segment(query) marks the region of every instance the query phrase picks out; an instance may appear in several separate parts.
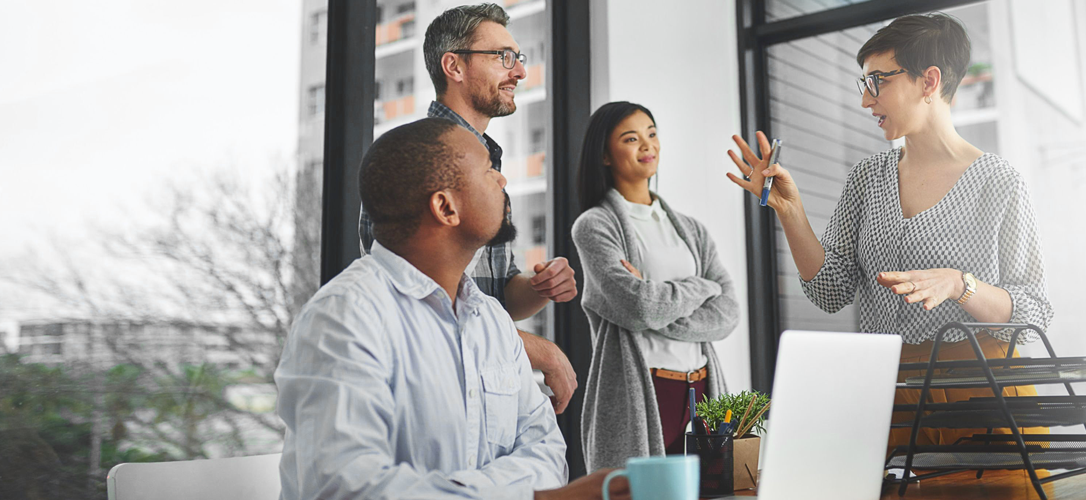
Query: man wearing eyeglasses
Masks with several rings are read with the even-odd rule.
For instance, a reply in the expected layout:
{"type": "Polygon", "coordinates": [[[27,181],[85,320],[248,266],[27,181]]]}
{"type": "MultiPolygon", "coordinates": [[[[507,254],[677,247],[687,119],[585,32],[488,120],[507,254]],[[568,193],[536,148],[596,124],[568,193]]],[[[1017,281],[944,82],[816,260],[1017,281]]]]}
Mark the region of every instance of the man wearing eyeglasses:
{"type": "MultiPolygon", "coordinates": [[[[509,17],[501,7],[489,3],[451,8],[432,21],[426,31],[423,47],[425,64],[436,91],[436,100],[429,105],[428,116],[450,120],[471,131],[488,150],[492,168],[501,171],[502,148],[485,132],[491,119],[509,115],[516,111],[514,92],[519,81],[527,76],[525,68],[526,59],[506,27],[509,17]]],[[[534,265],[535,276],[527,277],[514,264],[511,242],[482,247],[468,268],[478,287],[486,294],[496,298],[516,322],[540,312],[549,301],[567,302],[577,295],[574,273],[566,258],[560,257],[534,265]]],[[[532,368],[543,371],[546,385],[553,391],[552,403],[557,414],[564,412],[577,386],[576,375],[566,356],[556,345],[539,336],[519,331],[532,368]]],[[[370,219],[363,206],[359,224],[362,255],[369,253],[374,237],[370,219]]]]}

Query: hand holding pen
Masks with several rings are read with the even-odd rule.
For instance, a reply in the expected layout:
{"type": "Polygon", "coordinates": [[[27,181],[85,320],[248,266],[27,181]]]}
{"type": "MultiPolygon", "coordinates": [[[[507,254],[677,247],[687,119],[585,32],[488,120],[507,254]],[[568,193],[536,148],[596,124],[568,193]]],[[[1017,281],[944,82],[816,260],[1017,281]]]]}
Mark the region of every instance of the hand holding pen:
{"type": "Polygon", "coordinates": [[[767,183],[767,178],[771,178],[766,204],[778,212],[792,212],[801,207],[799,191],[790,173],[778,164],[771,162],[772,146],[763,132],[756,132],[760,155],[754,152],[745,140],[737,135],[733,137],[743,158],[730,149],[728,154],[743,176],[738,176],[730,172],[726,174],[731,181],[760,198],[767,183]]]}

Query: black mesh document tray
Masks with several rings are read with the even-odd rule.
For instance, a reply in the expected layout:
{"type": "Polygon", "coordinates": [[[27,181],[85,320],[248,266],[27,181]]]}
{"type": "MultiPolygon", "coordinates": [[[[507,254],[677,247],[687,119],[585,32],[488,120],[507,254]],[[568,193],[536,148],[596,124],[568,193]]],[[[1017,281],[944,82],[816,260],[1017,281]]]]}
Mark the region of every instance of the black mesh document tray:
{"type": "Polygon", "coordinates": [[[899,495],[905,495],[908,484],[929,477],[965,470],[975,470],[979,479],[987,469],[1026,470],[1039,497],[1047,500],[1042,484],[1086,472],[1086,435],[1025,434],[1022,428],[1086,425],[1086,397],[1076,396],[1071,382],[1086,381],[1086,357],[1057,358],[1043,330],[1033,325],[1011,324],[954,323],[941,327],[934,340],[929,362],[901,364],[900,371],[921,373],[897,384],[898,389],[920,390],[919,403],[910,405],[895,405],[894,410],[913,412],[912,421],[895,424],[891,427],[912,429],[909,444],[897,448],[886,461],[886,469],[904,469],[903,480],[889,475],[887,482],[898,484],[899,495]],[[1007,357],[986,360],[976,337],[977,332],[999,328],[1014,329],[1007,357]],[[964,333],[974,352],[975,360],[936,361],[945,333],[954,330],[964,333]],[[917,445],[917,438],[921,427],[988,430],[946,445],[917,445]],[[1014,347],[1020,334],[1032,330],[1038,334],[1049,354],[1048,358],[1013,358],[1014,347]],[[931,400],[931,390],[945,388],[989,388],[992,397],[975,397],[965,401],[939,404],[931,400]],[[1016,397],[1003,397],[1003,388],[1010,385],[1062,384],[1068,395],[1016,397]],[[1044,478],[1038,478],[1037,469],[1067,471],[1044,478]],[[913,471],[927,472],[910,477],[913,471]]]}

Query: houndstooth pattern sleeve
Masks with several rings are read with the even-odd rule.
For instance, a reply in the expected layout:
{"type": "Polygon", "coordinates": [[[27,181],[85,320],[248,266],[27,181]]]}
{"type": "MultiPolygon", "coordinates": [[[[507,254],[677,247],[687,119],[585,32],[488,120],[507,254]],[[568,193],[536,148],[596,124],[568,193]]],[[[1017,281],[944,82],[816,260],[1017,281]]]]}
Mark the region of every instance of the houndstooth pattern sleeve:
{"type": "Polygon", "coordinates": [[[855,299],[859,271],[856,254],[859,231],[859,224],[862,219],[867,164],[872,160],[868,158],[856,166],[848,175],[839,201],[829,221],[821,241],[825,251],[825,259],[823,265],[810,281],[800,280],[803,291],[812,303],[829,313],[833,313],[853,303],[855,299]]]}
{"type": "MultiPolygon", "coordinates": [[[[1046,331],[1055,313],[1047,296],[1043,259],[1039,258],[1043,253],[1034,213],[1026,185],[1016,171],[1004,171],[1003,178],[998,178],[993,181],[1005,189],[1008,202],[1000,224],[999,249],[1000,281],[993,284],[1007,291],[1012,299],[1012,312],[1010,322],[1034,324],[1046,331]]],[[[1010,342],[1011,330],[992,333],[998,339],[1010,342]]],[[[1033,340],[1036,336],[1030,332],[1027,340],[1033,340]]]]}

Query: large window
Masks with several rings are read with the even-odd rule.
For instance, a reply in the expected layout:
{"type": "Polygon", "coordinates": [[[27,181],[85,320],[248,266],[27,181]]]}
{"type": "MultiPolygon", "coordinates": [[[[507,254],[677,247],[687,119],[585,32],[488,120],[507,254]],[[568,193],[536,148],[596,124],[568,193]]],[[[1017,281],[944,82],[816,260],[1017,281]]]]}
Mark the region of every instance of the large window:
{"type": "Polygon", "coordinates": [[[765,0],[766,17],[768,21],[778,21],[804,15],[816,13],[831,9],[864,2],[870,0],[765,0]]]}
{"type": "Polygon", "coordinates": [[[0,366],[0,498],[106,498],[106,473],[115,463],[249,455],[281,451],[282,424],[274,414],[275,390],[272,378],[293,314],[318,286],[323,115],[323,82],[327,4],[322,0],[228,4],[208,1],[140,4],[121,2],[6,3],[0,9],[0,64],[11,77],[0,80],[0,366]]]}
{"type": "MultiPolygon", "coordinates": [[[[514,261],[519,268],[530,275],[534,264],[547,260],[546,220],[550,209],[546,195],[548,187],[547,132],[552,127],[546,87],[546,49],[549,27],[545,0],[507,1],[503,3],[510,17],[508,29],[527,57],[527,77],[518,85],[516,97],[517,109],[511,116],[493,119],[485,132],[503,147],[502,172],[508,180],[507,192],[511,196],[513,219],[521,234],[514,243],[514,261]]],[[[466,2],[451,0],[420,3],[401,0],[378,0],[377,11],[392,14],[379,22],[376,29],[375,73],[374,138],[397,126],[424,117],[435,93],[422,58],[422,39],[427,25],[444,10],[466,2]],[[424,28],[415,30],[416,25],[424,28]]],[[[518,324],[521,329],[553,338],[548,328],[551,306],[546,310],[518,324]]]]}

